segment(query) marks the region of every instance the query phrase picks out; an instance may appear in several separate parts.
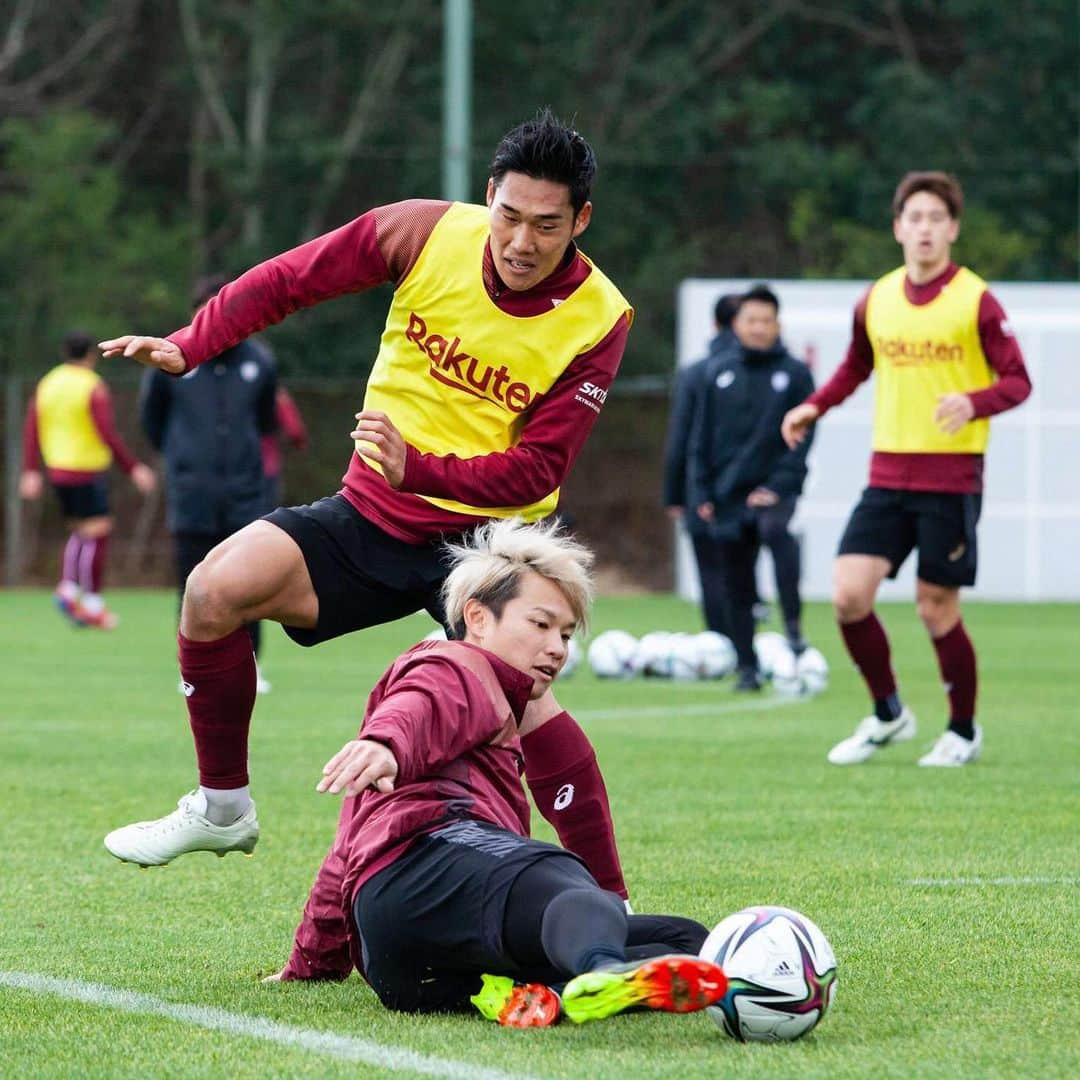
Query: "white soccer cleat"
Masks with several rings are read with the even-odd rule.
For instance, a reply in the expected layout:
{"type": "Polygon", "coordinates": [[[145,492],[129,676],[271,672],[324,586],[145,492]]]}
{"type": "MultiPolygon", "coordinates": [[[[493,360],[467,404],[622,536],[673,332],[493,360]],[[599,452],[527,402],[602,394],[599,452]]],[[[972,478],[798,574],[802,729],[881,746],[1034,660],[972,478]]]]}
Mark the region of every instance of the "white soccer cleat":
{"type": "Polygon", "coordinates": [[[958,767],[975,762],[979,758],[982,747],[982,729],[977,724],[974,729],[974,740],[969,740],[947,729],[936,741],[930,751],[918,760],[918,765],[925,767],[958,767]]]}
{"type": "Polygon", "coordinates": [[[256,694],[263,695],[270,693],[272,689],[272,685],[265,677],[262,672],[260,667],[256,663],[256,694]]]}
{"type": "Polygon", "coordinates": [[[215,825],[195,809],[196,792],[192,792],[179,799],[177,810],[160,819],[128,825],[109,833],[103,841],[107,850],[117,858],[143,867],[164,865],[181,855],[196,851],[211,851],[223,858],[227,852],[238,851],[251,855],[260,836],[254,803],[232,824],[224,826],[215,825]]]}
{"type": "Polygon", "coordinates": [[[868,716],[860,722],[853,735],[835,745],[828,753],[828,762],[837,765],[850,765],[864,762],[885,745],[911,740],[917,732],[916,718],[906,705],[895,720],[884,723],[875,715],[868,716]]]}

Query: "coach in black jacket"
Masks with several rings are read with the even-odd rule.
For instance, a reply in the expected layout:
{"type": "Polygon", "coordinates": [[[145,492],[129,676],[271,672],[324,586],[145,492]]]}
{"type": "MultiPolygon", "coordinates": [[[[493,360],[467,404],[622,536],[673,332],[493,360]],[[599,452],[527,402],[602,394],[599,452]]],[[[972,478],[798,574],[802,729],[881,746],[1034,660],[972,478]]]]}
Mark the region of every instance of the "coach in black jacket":
{"type": "MultiPolygon", "coordinates": [[[[222,540],[273,508],[264,505],[261,436],[276,431],[275,397],[277,386],[276,366],[268,350],[249,339],[179,378],[154,368],[145,371],[140,391],[140,419],[147,437],[164,458],[168,526],[173,535],[180,597],[189,573],[222,540]]],[[[193,292],[193,306],[196,311],[224,285],[222,276],[200,279],[193,292]]],[[[258,624],[252,624],[253,643],[258,647],[258,624]]]]}
{"type": "Polygon", "coordinates": [[[788,527],[805,480],[810,439],[789,451],[780,434],[780,423],[786,411],[806,398],[814,388],[808,367],[790,354],[780,340],[779,302],[773,291],[760,284],[744,295],[732,326],[741,348],[706,362],[702,375],[702,404],[695,414],[688,445],[688,487],[691,504],[717,545],[723,570],[725,612],[740,664],[737,689],[752,690],[761,687],[753,645],[754,562],[760,543],[771,550],[788,639],[796,653],[802,650],[799,548],[788,527]]]}

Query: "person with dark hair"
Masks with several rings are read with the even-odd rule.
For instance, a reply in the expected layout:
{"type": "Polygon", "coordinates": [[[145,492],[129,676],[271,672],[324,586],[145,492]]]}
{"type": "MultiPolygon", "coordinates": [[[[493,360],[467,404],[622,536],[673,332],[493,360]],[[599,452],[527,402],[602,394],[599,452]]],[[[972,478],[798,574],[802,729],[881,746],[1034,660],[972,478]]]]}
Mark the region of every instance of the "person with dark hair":
{"type": "MultiPolygon", "coordinates": [[[[255,668],[244,624],[260,618],[281,622],[292,639],[307,646],[425,609],[442,621],[439,589],[447,573],[439,543],[491,518],[541,519],[556,509],[561,484],[593,427],[620,363],[634,311],[616,287],[574,244],[591,222],[595,156],[582,136],[546,111],[508,133],[496,148],[484,206],[416,199],[376,208],[336,230],[261,264],[222,288],[186,327],[165,339],[129,335],[101,343],[106,356],[125,356],[178,377],[301,307],[385,283],[395,286],[387,320],[352,436],[355,448],[340,493],[310,505],[279,509],[220,543],[190,575],[181,616],[179,652],[199,768],[199,787],[164,818],[119,829],[105,839],[114,856],[145,865],[165,863],[190,850],[249,850],[259,835],[247,769],[248,731],[255,694],[255,668]]],[[[549,692],[527,706],[536,727],[522,744],[527,778],[537,805],[603,886],[626,896],[607,796],[592,746],[579,726],[549,692]]]]}
{"type": "Polygon", "coordinates": [[[703,372],[710,361],[738,348],[738,343],[731,326],[741,295],[730,293],[719,296],[714,305],[715,336],[709,341],[706,355],[677,371],[673,385],[664,457],[662,498],[668,517],[674,521],[682,520],[692,544],[699,575],[702,609],[707,629],[730,637],[730,627],[725,608],[722,566],[715,542],[687,498],[687,464],[688,444],[696,410],[701,407],[703,396],[703,372]]]}
{"type": "Polygon", "coordinates": [[[957,180],[945,172],[910,172],[901,179],[893,200],[893,235],[903,251],[904,264],[875,282],[855,306],[851,344],[843,361],[829,381],[783,418],[783,436],[792,447],[805,438],[816,421],[875,375],[875,403],[869,484],[851,515],[839,545],[834,574],[834,608],[845,644],[867,685],[874,708],[850,736],[831,748],[828,761],[842,766],[864,762],[884,746],[914,738],[916,718],[900,699],[887,634],[873,609],[881,581],[894,577],[914,548],[918,550],[916,608],[934,646],[949,702],[948,728],[918,763],[925,767],[957,767],[976,761],[982,748],[982,729],[975,721],[977,658],[960,613],[960,588],[975,583],[984,458],[991,417],[1023,403],[1032,388],[1020,349],[1001,307],[982,279],[950,259],[959,232],[964,196],[957,180]]]}
{"type": "Polygon", "coordinates": [[[56,607],[76,625],[111,630],[119,623],[116,615],[106,607],[102,591],[113,520],[109,510],[107,472],[114,458],[142,495],[152,492],[157,482],[152,468],[136,460],[116,429],[109,389],[95,369],[98,355],[88,334],[78,329],[64,335],[61,362],[40,380],[28,405],[23,428],[23,462],[19,490],[23,499],[38,500],[43,490],[42,462],[60,503],[70,532],[62,555],[60,579],[53,594],[56,607]]]}
{"type": "Polygon", "coordinates": [[[757,284],[742,297],[732,325],[738,348],[707,362],[702,374],[702,404],[695,416],[688,447],[688,482],[692,505],[716,549],[725,612],[738,661],[737,691],[756,691],[762,684],[753,643],[756,593],[755,565],[760,546],[768,547],[773,560],[779,600],[789,644],[796,655],[806,649],[801,623],[800,546],[789,527],[807,472],[806,459],[809,442],[790,450],[780,436],[779,423],[786,412],[814,388],[809,368],[787,351],[780,338],[779,299],[769,287],[757,284]]]}
{"type": "Polygon", "coordinates": [[[474,1006],[487,1018],[508,1027],[547,1027],[564,1015],[574,1022],[597,1021],[635,1007],[683,1013],[704,1009],[724,995],[728,983],[722,969],[698,955],[709,931],[700,923],[680,916],[629,915],[617,895],[603,889],[579,858],[558,846],[530,839],[530,810],[519,776],[530,702],[542,698],[566,661],[568,641],[587,617],[592,591],[592,553],[550,525],[504,520],[479,527],[468,541],[449,548],[454,563],[443,589],[446,617],[459,640],[421,642],[395,661],[372,690],[360,732],[326,763],[316,790],[345,796],[335,840],[316,877],[286,966],[265,981],[342,980],[358,968],[386,1008],[409,1012],[454,1012],[474,1006]]]}
{"type": "MultiPolygon", "coordinates": [[[[150,443],[164,456],[167,524],[173,536],[177,583],[181,607],[189,574],[224,539],[278,505],[266,503],[261,439],[276,431],[277,370],[269,351],[254,340],[241,341],[178,380],[160,369],[145,370],[140,390],[140,420],[150,443]]],[[[195,314],[226,285],[226,277],[214,275],[201,278],[193,288],[192,303],[195,314]]],[[[260,623],[252,620],[247,626],[257,663],[261,642],[260,623]]],[[[267,693],[271,687],[257,664],[256,692],[267,693]]],[[[185,694],[188,682],[181,678],[180,688],[185,694]]]]}

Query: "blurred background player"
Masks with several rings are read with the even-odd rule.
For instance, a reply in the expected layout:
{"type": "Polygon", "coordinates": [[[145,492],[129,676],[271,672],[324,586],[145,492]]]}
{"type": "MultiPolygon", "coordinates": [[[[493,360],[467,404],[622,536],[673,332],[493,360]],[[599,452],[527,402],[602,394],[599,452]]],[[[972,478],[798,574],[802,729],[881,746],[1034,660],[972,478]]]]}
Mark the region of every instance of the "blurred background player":
{"type": "Polygon", "coordinates": [[[805,438],[816,420],[848,397],[872,372],[875,376],[875,400],[870,480],[842,535],[835,567],[834,605],[844,641],[872,696],[875,711],[827,755],[833,764],[860,764],[885,745],[914,737],[916,718],[901,702],[892,666],[889,639],[873,608],[877,591],[884,577],[894,577],[913,549],[918,549],[916,606],[933,644],[950,704],[947,730],[918,762],[924,766],[962,766],[979,758],[983,731],[975,722],[977,658],[960,613],[960,588],[976,582],[977,538],[989,417],[1017,406],[1030,395],[1031,385],[1021,352],[1001,307],[980,277],[951,261],[951,248],[959,232],[964,197],[958,181],[944,172],[911,172],[900,181],[893,198],[893,233],[903,251],[904,265],[877,281],[855,307],[852,340],[844,360],[829,381],[783,419],[783,435],[792,447],[805,438]]]}
{"type": "MultiPolygon", "coordinates": [[[[177,584],[182,605],[188,575],[218,543],[278,505],[267,502],[262,439],[272,437],[277,427],[276,410],[277,373],[270,352],[254,340],[245,340],[219,354],[179,379],[155,368],[145,371],[140,391],[140,417],[145,434],[164,459],[168,527],[173,537],[177,584]]],[[[196,314],[227,282],[220,274],[202,277],[193,288],[192,309],[196,314]]],[[[256,659],[262,642],[258,620],[247,624],[256,659]]],[[[266,693],[270,686],[257,665],[256,691],[266,693]]],[[[181,679],[181,692],[187,684],[181,679]]]]}
{"type": "Polygon", "coordinates": [[[694,511],[687,494],[687,458],[689,438],[694,416],[703,399],[703,372],[709,361],[729,353],[739,346],[731,326],[741,294],[723,294],[717,300],[714,307],[715,335],[709,343],[706,356],[677,371],[673,387],[664,457],[663,482],[663,501],[668,517],[674,521],[682,520],[692,545],[699,574],[703,615],[707,629],[731,637],[731,632],[724,604],[722,565],[715,541],[709,534],[706,524],[694,511]]]}
{"type": "Polygon", "coordinates": [[[444,587],[446,617],[457,641],[421,642],[395,661],[373,689],[359,734],[327,762],[316,790],[345,796],[335,839],[312,888],[288,963],[272,980],[343,980],[357,967],[388,1009],[425,1012],[467,1010],[471,1001],[488,1018],[513,1027],[549,1026],[564,1012],[575,1022],[600,1019],[636,1006],[684,1013],[706,1007],[725,994],[726,980],[721,969],[697,956],[708,932],[699,922],[672,916],[629,916],[617,895],[602,889],[580,859],[559,847],[530,838],[530,809],[521,782],[521,738],[532,726],[526,706],[544,697],[566,660],[569,639],[586,621],[592,593],[592,552],[557,532],[557,524],[527,526],[512,520],[481,526],[467,542],[450,548],[454,563],[444,587]]]}
{"type": "Polygon", "coordinates": [[[299,452],[306,451],[308,444],[308,432],[299,408],[292,396],[279,382],[275,398],[276,431],[265,433],[261,438],[261,446],[264,480],[263,501],[268,510],[282,505],[283,444],[287,443],[291,448],[299,452]]]}
{"type": "MultiPolygon", "coordinates": [[[[299,308],[389,282],[396,288],[353,437],[355,447],[341,493],[306,506],[278,510],[219,544],[189,576],[177,639],[199,769],[199,788],[166,817],[117,829],[105,844],[117,858],[157,865],[194,850],[249,850],[259,833],[248,785],[248,731],[255,698],[255,668],[245,624],[261,617],[281,622],[292,639],[307,646],[425,609],[442,622],[441,585],[447,573],[441,542],[493,517],[542,518],[556,509],[560,486],[598,417],[622,357],[633,314],[628,301],[574,243],[591,221],[595,155],[585,139],[546,110],[504,135],[492,161],[485,206],[416,199],[371,210],[343,227],[259,265],[222,289],[187,326],[167,339],[127,336],[101,344],[107,356],[124,356],[180,376],[299,308]]],[[[604,887],[626,896],[607,796],[592,746],[579,726],[549,692],[527,707],[535,726],[522,742],[527,779],[539,809],[604,887]]]]}
{"type": "Polygon", "coordinates": [[[136,460],[115,428],[110,391],[95,368],[99,356],[90,335],[82,331],[71,331],[63,338],[62,361],[40,380],[28,405],[23,430],[23,469],[20,479],[20,493],[24,499],[38,499],[43,489],[42,462],[61,506],[70,532],[62,554],[60,579],[54,594],[58,609],[79,625],[109,630],[117,626],[117,616],[107,609],[102,593],[110,535],[114,524],[109,509],[107,472],[114,459],[144,496],[155,488],[154,470],[136,460]]]}
{"type": "Polygon", "coordinates": [[[738,659],[737,690],[752,691],[762,688],[754,646],[755,563],[762,544],[770,550],[787,640],[796,656],[806,648],[801,625],[800,548],[789,527],[807,472],[806,459],[811,439],[789,449],[778,428],[785,413],[814,389],[808,366],[790,354],[780,339],[779,300],[768,286],[756,285],[742,297],[732,325],[736,340],[735,348],[707,360],[701,374],[702,402],[696,413],[688,445],[688,481],[691,503],[714,545],[727,620],[738,659]]]}

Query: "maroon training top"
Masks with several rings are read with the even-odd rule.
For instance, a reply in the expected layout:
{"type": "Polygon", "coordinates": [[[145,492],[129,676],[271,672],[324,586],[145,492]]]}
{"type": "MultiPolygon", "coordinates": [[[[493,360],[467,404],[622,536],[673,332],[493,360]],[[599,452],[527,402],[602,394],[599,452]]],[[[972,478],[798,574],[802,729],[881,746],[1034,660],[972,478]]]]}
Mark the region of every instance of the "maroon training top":
{"type": "MultiPolygon", "coordinates": [[[[987,288],[982,295],[978,312],[978,331],[983,352],[998,377],[990,387],[968,394],[975,408],[975,418],[990,417],[1019,405],[1030,395],[1031,383],[1020,349],[1000,304],[987,288]]],[[[984,456],[980,454],[898,453],[874,451],[871,460],[869,484],[873,486],[895,489],[965,493],[982,492],[984,456]]],[[[852,336],[845,358],[829,380],[807,399],[824,413],[850,396],[873,372],[873,350],[865,327],[869,288],[855,307],[852,336]]],[[[920,306],[932,301],[958,272],[959,266],[951,263],[939,276],[918,286],[905,277],[905,295],[910,303],[920,306]]]]}
{"type": "MultiPolygon", "coordinates": [[[[465,459],[421,454],[409,446],[402,490],[393,490],[383,477],[353,453],[341,492],[357,510],[385,531],[409,543],[423,543],[441,535],[466,531],[484,519],[435,507],[418,494],[478,505],[525,507],[561,485],[600,413],[599,396],[576,393],[585,381],[606,391],[616,375],[629,331],[629,319],[624,315],[598,345],[576,357],[551,388],[529,408],[518,444],[508,450],[465,459]]],[[[450,202],[411,200],[373,209],[340,228],[252,268],[224,288],[195,316],[191,325],[170,335],[192,368],[297,310],[330,298],[404,280],[450,202]]],[[[496,273],[489,248],[485,246],[483,272],[485,287],[498,308],[513,316],[529,317],[551,309],[552,302],[565,300],[587,277],[592,268],[571,244],[559,269],[532,289],[519,293],[506,287],[496,273]]]]}
{"type": "Polygon", "coordinates": [[[522,836],[530,835],[530,809],[521,781],[523,762],[517,730],[533,685],[530,677],[489,652],[461,642],[421,642],[393,663],[372,691],[359,736],[386,744],[394,754],[399,770],[393,791],[385,795],[372,789],[344,800],[334,842],[312,886],[283,979],[344,979],[361,963],[351,911],[355,894],[364,882],[403,854],[415,839],[461,817],[488,822],[522,836]]]}

